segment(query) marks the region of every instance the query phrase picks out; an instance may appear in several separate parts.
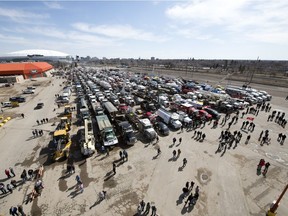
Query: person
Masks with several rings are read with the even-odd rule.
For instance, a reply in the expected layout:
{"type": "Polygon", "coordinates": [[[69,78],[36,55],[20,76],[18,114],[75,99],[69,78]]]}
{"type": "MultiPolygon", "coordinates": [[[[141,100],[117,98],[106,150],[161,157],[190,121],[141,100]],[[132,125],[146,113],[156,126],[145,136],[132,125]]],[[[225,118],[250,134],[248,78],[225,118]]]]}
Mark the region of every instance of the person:
{"type": "Polygon", "coordinates": [[[121,150],[119,152],[120,159],[123,160],[123,154],[121,150]]]}
{"type": "Polygon", "coordinates": [[[173,158],[176,158],[176,150],[173,150],[173,158]]]}
{"type": "Polygon", "coordinates": [[[116,165],[113,161],[113,172],[115,176],[116,173],[116,165]]]}
{"type": "Polygon", "coordinates": [[[145,216],[145,214],[148,215],[150,211],[150,203],[148,201],[146,207],[144,214],[145,216]]]}
{"type": "Polygon", "coordinates": [[[126,161],[128,161],[128,154],[126,150],[123,150],[123,155],[126,161]]]}
{"type": "Polygon", "coordinates": [[[204,132],[202,135],[202,141],[205,139],[206,135],[204,132]]]}
{"type": "Polygon", "coordinates": [[[189,189],[189,181],[187,181],[185,186],[186,186],[187,189],[189,189]]]}
{"type": "Polygon", "coordinates": [[[187,159],[185,158],[183,158],[183,167],[182,165],[183,169],[185,167],[187,163],[187,159]]]}
{"type": "Polygon", "coordinates": [[[182,140],[181,136],[179,139],[179,144],[181,144],[182,140]]]}
{"type": "Polygon", "coordinates": [[[265,178],[267,173],[267,172],[270,165],[270,164],[268,161],[265,165],[265,167],[262,173],[265,178]]]}
{"type": "Polygon", "coordinates": [[[199,186],[196,186],[195,190],[195,194],[199,194],[200,188],[199,190],[199,186]]]}
{"type": "Polygon", "coordinates": [[[14,178],[16,176],[14,171],[12,167],[9,168],[10,172],[13,176],[14,178]]]}
{"type": "Polygon", "coordinates": [[[156,139],[156,143],[160,142],[159,141],[159,136],[157,136],[156,139]]]}
{"type": "Polygon", "coordinates": [[[7,178],[11,178],[10,172],[7,168],[5,171],[5,173],[7,177],[7,178]]]}
{"type": "Polygon", "coordinates": [[[265,164],[265,160],[264,159],[260,159],[259,163],[257,167],[257,175],[260,175],[261,174],[261,170],[262,168],[265,164]]]}
{"type": "Polygon", "coordinates": [[[157,156],[161,154],[161,151],[159,146],[157,149],[157,156]]]}
{"type": "Polygon", "coordinates": [[[248,135],[246,140],[245,143],[245,144],[249,144],[248,143],[251,137],[251,135],[248,135]]]}
{"type": "Polygon", "coordinates": [[[14,189],[17,187],[17,183],[15,179],[11,180],[10,184],[12,185],[14,189]]]}
{"type": "Polygon", "coordinates": [[[36,135],[34,131],[32,131],[32,134],[34,138],[35,136],[36,135]]]}
{"type": "Polygon", "coordinates": [[[139,202],[137,209],[137,215],[139,215],[140,216],[142,212],[141,205],[139,202]]]}
{"type": "Polygon", "coordinates": [[[11,193],[13,193],[12,186],[8,183],[6,186],[7,190],[11,193]]]}
{"type": "Polygon", "coordinates": [[[70,164],[67,164],[67,169],[66,173],[71,174],[72,173],[71,170],[72,172],[71,165],[70,164]]]}
{"type": "Polygon", "coordinates": [[[84,186],[82,182],[80,182],[82,183],[78,185],[78,191],[79,189],[81,194],[82,193],[84,192],[84,186]]]}
{"type": "Polygon", "coordinates": [[[37,124],[39,125],[40,124],[39,120],[36,120],[37,124]]]}
{"type": "Polygon", "coordinates": [[[156,216],[156,212],[157,210],[156,206],[153,205],[151,208],[152,212],[151,216],[156,216]]]}
{"type": "Polygon", "coordinates": [[[73,163],[71,166],[71,172],[74,173],[75,173],[75,167],[73,163]]]}
{"type": "Polygon", "coordinates": [[[16,206],[18,207],[18,211],[21,215],[22,216],[26,216],[26,215],[23,210],[23,206],[21,205],[16,206]]]}
{"type": "Polygon", "coordinates": [[[175,136],[173,139],[173,146],[175,144],[176,140],[175,136]]]}
{"type": "Polygon", "coordinates": [[[21,114],[22,118],[24,118],[24,113],[21,114]]]}
{"type": "Polygon", "coordinates": [[[262,137],[264,131],[262,130],[259,136],[258,141],[260,141],[262,137]]]}
{"type": "Polygon", "coordinates": [[[105,199],[106,197],[106,190],[105,192],[104,190],[100,192],[99,195],[99,200],[101,201],[105,199]]]}
{"type": "Polygon", "coordinates": [[[141,208],[141,212],[144,211],[145,205],[145,203],[143,199],[140,203],[141,208]]]}
{"type": "Polygon", "coordinates": [[[5,185],[2,183],[0,183],[0,189],[2,193],[2,194],[6,194],[7,192],[5,188],[5,185]]]}
{"type": "Polygon", "coordinates": [[[9,211],[10,215],[14,216],[17,215],[18,216],[17,209],[17,208],[12,206],[9,211]]]}
{"type": "Polygon", "coordinates": [[[194,186],[195,182],[194,184],[194,181],[191,181],[190,187],[189,190],[192,190],[194,186]]]}
{"type": "Polygon", "coordinates": [[[178,152],[178,157],[180,157],[181,151],[181,149],[178,149],[177,154],[178,152]]]}
{"type": "Polygon", "coordinates": [[[79,175],[76,175],[76,179],[75,177],[77,184],[81,184],[82,183],[81,179],[79,175]]]}
{"type": "Polygon", "coordinates": [[[46,123],[48,123],[48,118],[46,118],[46,123]]]}

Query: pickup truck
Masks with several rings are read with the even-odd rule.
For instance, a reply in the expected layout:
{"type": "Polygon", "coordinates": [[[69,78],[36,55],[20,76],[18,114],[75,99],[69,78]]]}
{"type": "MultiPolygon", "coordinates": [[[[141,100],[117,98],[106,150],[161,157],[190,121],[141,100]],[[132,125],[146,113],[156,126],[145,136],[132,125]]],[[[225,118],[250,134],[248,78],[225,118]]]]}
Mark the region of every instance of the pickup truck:
{"type": "Polygon", "coordinates": [[[34,94],[35,91],[32,89],[25,89],[24,91],[23,89],[23,94],[34,94]]]}
{"type": "Polygon", "coordinates": [[[13,97],[9,98],[9,101],[14,102],[23,103],[21,102],[26,102],[26,101],[25,97],[17,96],[15,97],[13,97]]]}

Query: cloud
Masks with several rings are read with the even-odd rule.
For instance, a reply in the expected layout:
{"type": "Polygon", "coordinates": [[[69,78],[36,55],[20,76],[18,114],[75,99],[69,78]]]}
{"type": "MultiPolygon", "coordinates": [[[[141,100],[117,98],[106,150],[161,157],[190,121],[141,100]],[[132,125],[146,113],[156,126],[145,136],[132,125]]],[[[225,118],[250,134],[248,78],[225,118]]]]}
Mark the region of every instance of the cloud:
{"type": "Polygon", "coordinates": [[[54,9],[62,9],[62,6],[58,3],[60,2],[54,1],[44,1],[43,4],[49,8],[54,9]]]}
{"type": "Polygon", "coordinates": [[[288,42],[288,12],[288,2],[285,0],[272,1],[264,0],[259,1],[257,0],[235,0],[231,1],[223,0],[193,0],[185,3],[178,3],[168,8],[165,12],[167,17],[178,25],[180,29],[190,28],[199,30],[203,34],[207,34],[213,37],[217,36],[217,32],[222,32],[223,35],[231,34],[238,37],[243,37],[249,40],[256,40],[259,35],[262,42],[275,43],[282,43],[285,41],[282,39],[286,37],[286,45],[288,42]]]}
{"type": "Polygon", "coordinates": [[[69,41],[73,43],[77,43],[86,44],[84,43],[91,45],[91,44],[99,46],[107,46],[116,45],[115,40],[107,38],[97,36],[77,31],[74,31],[60,30],[56,28],[50,27],[45,27],[45,28],[38,26],[32,26],[30,27],[20,27],[13,29],[9,29],[5,28],[6,33],[7,32],[12,32],[25,35],[24,34],[28,32],[29,32],[29,35],[33,34],[33,38],[37,38],[37,36],[42,36],[47,37],[53,39],[53,40],[58,39],[57,43],[61,43],[60,42],[59,40],[64,41],[69,41]]]}
{"type": "Polygon", "coordinates": [[[85,23],[79,23],[81,22],[72,24],[72,26],[76,29],[80,31],[87,32],[92,34],[96,34],[112,38],[119,39],[131,39],[136,40],[151,41],[162,42],[168,40],[168,39],[169,38],[156,35],[150,32],[146,32],[142,30],[133,28],[129,25],[93,25],[85,23]]]}
{"type": "Polygon", "coordinates": [[[49,17],[49,15],[48,14],[38,13],[33,13],[22,10],[15,9],[1,8],[0,6],[0,16],[8,18],[15,22],[23,23],[37,20],[38,19],[44,19],[49,17]]]}

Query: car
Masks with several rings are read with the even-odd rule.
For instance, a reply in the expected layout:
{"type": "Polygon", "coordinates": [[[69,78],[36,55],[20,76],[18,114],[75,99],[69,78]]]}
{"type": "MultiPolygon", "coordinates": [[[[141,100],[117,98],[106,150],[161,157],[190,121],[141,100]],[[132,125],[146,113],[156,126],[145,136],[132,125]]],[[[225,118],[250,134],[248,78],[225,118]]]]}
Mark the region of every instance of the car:
{"type": "Polygon", "coordinates": [[[164,123],[160,121],[156,123],[156,127],[160,134],[161,132],[161,134],[166,136],[169,135],[169,131],[170,131],[167,125],[164,123]]]}
{"type": "Polygon", "coordinates": [[[14,102],[23,103],[21,102],[26,102],[26,98],[25,97],[17,96],[15,97],[13,97],[9,98],[9,101],[14,102]]]}
{"type": "Polygon", "coordinates": [[[42,109],[44,107],[44,103],[38,103],[34,109],[36,110],[37,109],[42,109]]]}
{"type": "Polygon", "coordinates": [[[216,110],[206,107],[205,106],[204,110],[211,115],[213,119],[218,120],[220,119],[221,115],[222,114],[219,114],[216,110]]]}
{"type": "Polygon", "coordinates": [[[12,103],[10,102],[1,102],[3,108],[6,107],[12,107],[12,103]]]}
{"type": "Polygon", "coordinates": [[[25,89],[24,91],[23,89],[23,94],[34,94],[34,90],[29,89],[25,89]]]}

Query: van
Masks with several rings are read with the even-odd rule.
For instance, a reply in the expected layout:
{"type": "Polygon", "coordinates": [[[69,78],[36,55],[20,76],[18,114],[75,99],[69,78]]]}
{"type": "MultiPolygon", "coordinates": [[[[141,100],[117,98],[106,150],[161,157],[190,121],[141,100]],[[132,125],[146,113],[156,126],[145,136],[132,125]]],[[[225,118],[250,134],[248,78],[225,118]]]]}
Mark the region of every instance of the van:
{"type": "Polygon", "coordinates": [[[10,102],[2,102],[2,107],[12,107],[12,103],[10,102]]]}

